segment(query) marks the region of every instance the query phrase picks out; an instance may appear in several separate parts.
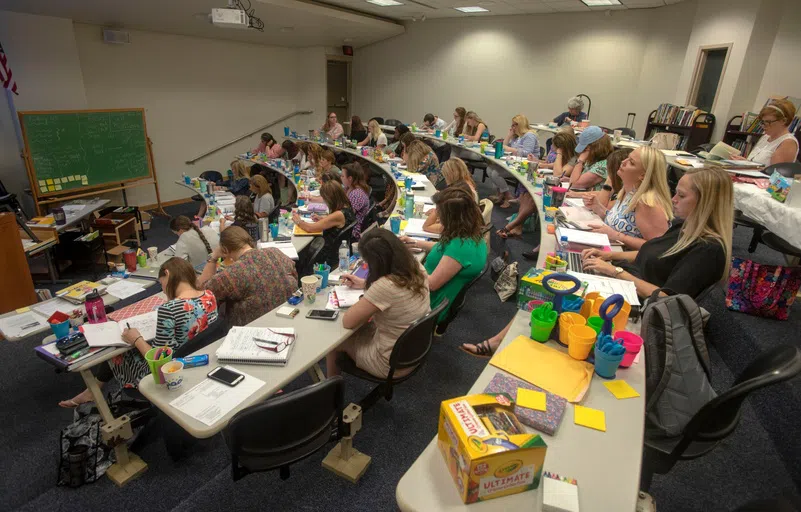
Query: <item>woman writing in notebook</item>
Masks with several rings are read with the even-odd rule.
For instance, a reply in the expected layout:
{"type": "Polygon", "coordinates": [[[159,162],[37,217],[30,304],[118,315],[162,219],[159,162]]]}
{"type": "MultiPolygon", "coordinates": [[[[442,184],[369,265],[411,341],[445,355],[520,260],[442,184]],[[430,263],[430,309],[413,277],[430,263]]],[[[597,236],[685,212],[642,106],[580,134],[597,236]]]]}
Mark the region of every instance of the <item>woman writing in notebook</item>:
{"type": "Polygon", "coordinates": [[[320,189],[320,194],[328,208],[329,214],[314,222],[307,222],[301,219],[298,213],[293,213],[292,218],[296,226],[308,233],[321,233],[324,240],[324,246],[317,259],[310,263],[326,263],[333,269],[338,266],[338,259],[339,239],[344,228],[354,223],[356,218],[348,198],[341,184],[333,180],[323,183],[320,189]]]}
{"type": "MultiPolygon", "coordinates": [[[[348,329],[358,329],[341,345],[326,357],[327,376],[340,375],[337,359],[343,353],[352,359],[358,367],[377,377],[388,377],[390,355],[399,337],[410,325],[430,312],[428,283],[424,270],[396,235],[385,229],[373,229],[364,235],[359,244],[360,253],[370,270],[368,277],[364,279],[348,274],[341,276],[344,283],[353,289],[364,290],[364,293],[355,305],[351,306],[343,316],[342,325],[348,329]]],[[[393,377],[404,376],[414,369],[410,368],[394,372],[393,377]]]]}
{"type": "Polygon", "coordinates": [[[368,133],[365,139],[358,144],[361,146],[369,146],[374,147],[379,150],[382,150],[387,144],[387,138],[377,121],[375,119],[371,119],[368,123],[368,133]]]}
{"type": "Polygon", "coordinates": [[[225,217],[220,218],[220,230],[221,234],[227,228],[233,226],[237,226],[246,230],[254,239],[258,239],[258,220],[254,212],[253,204],[247,196],[238,196],[235,201],[235,210],[232,224],[227,223],[232,219],[225,217]]]}
{"type": "Polygon", "coordinates": [[[297,275],[294,262],[276,248],[257,249],[255,241],[246,231],[239,227],[233,226],[228,228],[221,234],[219,247],[212,254],[198,280],[198,284],[213,292],[219,302],[226,303],[226,320],[229,326],[243,326],[270,311],[285,301],[297,288],[297,275]],[[234,262],[218,273],[218,263],[220,259],[229,259],[234,262]]]}
{"type": "MultiPolygon", "coordinates": [[[[114,378],[125,388],[136,388],[140,380],[151,372],[144,358],[145,354],[154,347],[169,347],[174,350],[188,342],[218,320],[217,303],[215,296],[211,291],[198,289],[196,281],[197,275],[193,267],[184,258],[172,257],[159,268],[158,280],[168,300],[158,308],[155,340],[151,343],[144,339],[139,330],[134,328],[126,328],[121,336],[133,349],[108,361],[108,365],[99,365],[96,378],[100,386],[114,378]]],[[[60,407],[73,408],[93,399],[91,391],[87,389],[71,399],[59,403],[60,407]]]]}
{"type": "Polygon", "coordinates": [[[202,228],[198,228],[188,217],[181,215],[171,219],[169,226],[172,232],[179,237],[175,245],[175,256],[182,258],[187,259],[192,266],[197,266],[203,263],[211,252],[216,248],[219,242],[219,237],[216,231],[207,225],[202,228]]]}
{"type": "MultiPolygon", "coordinates": [[[[452,157],[445,162],[442,166],[441,172],[448,187],[454,187],[458,186],[470,192],[478,205],[479,201],[475,183],[472,175],[463,160],[457,157],[452,157]]],[[[442,233],[443,227],[436,208],[432,208],[427,212],[427,216],[423,226],[424,230],[431,233],[442,233]]]]}
{"type": "Polygon", "coordinates": [[[603,205],[596,195],[588,195],[583,203],[604,221],[604,223],[589,223],[594,232],[606,234],[612,242],[620,242],[631,249],[639,249],[647,241],[665,234],[673,217],[670,194],[667,183],[667,163],[661,151],[650,147],[642,147],[633,151],[621,164],[617,172],[623,184],[616,202],[610,207],[603,205]]]}

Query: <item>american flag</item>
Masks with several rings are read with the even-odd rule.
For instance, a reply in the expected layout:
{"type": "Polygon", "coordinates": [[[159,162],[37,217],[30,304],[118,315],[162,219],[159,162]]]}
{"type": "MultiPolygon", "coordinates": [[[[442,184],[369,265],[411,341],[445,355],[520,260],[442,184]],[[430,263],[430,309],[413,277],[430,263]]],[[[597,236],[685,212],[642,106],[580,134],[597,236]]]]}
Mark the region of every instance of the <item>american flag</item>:
{"type": "Polygon", "coordinates": [[[17,86],[16,82],[12,78],[12,72],[9,66],[8,67],[7,57],[0,43],[0,81],[4,88],[8,89],[15,94],[18,94],[17,90],[17,86]]]}

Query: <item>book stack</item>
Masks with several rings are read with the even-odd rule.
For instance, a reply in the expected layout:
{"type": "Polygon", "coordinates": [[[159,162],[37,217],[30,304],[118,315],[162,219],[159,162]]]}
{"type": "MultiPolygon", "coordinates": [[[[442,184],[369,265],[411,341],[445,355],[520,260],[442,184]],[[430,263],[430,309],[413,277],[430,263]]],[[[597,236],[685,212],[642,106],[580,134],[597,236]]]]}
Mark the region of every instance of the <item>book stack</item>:
{"type": "Polygon", "coordinates": [[[691,126],[697,115],[703,112],[703,111],[693,106],[688,106],[684,107],[666,103],[659,105],[653,123],[687,127],[691,126]]]}

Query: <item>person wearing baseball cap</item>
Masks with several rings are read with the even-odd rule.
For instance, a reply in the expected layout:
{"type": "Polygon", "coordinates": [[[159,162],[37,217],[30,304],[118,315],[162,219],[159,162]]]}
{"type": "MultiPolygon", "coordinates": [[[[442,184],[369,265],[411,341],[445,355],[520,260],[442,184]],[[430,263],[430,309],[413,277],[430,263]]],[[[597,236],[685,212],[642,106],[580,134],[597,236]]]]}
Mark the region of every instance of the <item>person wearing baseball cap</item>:
{"type": "Polygon", "coordinates": [[[571,189],[592,190],[600,190],[607,177],[607,157],[614,149],[609,136],[603,132],[599,126],[589,126],[580,134],[576,151],[579,155],[577,162],[570,176],[571,189]]]}

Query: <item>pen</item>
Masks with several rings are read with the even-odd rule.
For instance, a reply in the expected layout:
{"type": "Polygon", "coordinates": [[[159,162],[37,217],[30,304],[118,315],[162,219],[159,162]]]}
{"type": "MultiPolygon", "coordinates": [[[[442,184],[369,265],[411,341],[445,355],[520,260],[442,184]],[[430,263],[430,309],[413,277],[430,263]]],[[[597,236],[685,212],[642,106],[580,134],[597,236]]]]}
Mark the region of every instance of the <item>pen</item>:
{"type": "Polygon", "coordinates": [[[39,322],[37,321],[35,322],[33,322],[20,327],[20,330],[26,330],[28,329],[39,325],[39,322]]]}
{"type": "Polygon", "coordinates": [[[128,329],[132,329],[130,327],[130,324],[127,322],[126,321],[126,325],[128,329]]]}
{"type": "Polygon", "coordinates": [[[274,345],[278,345],[281,343],[270,340],[254,337],[253,340],[257,342],[269,344],[274,345]]]}

